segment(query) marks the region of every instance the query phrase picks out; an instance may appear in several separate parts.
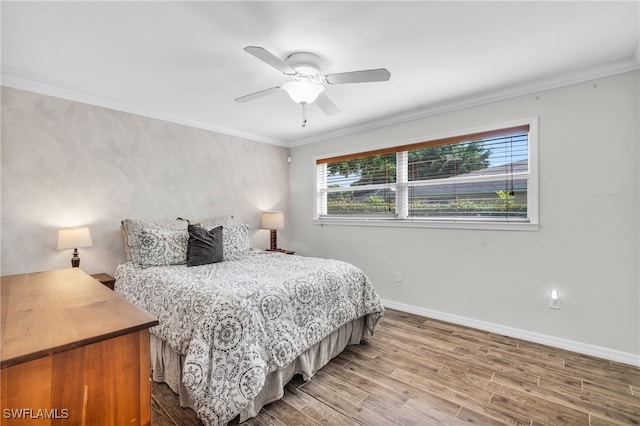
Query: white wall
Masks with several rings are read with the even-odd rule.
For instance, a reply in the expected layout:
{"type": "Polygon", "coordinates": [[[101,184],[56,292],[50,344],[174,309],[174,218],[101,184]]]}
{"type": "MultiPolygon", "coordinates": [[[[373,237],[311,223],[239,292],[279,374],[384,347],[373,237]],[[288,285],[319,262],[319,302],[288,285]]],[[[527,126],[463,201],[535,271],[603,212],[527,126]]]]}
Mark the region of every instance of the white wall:
{"type": "Polygon", "coordinates": [[[634,363],[640,359],[639,226],[639,74],[633,72],[433,116],[405,123],[298,147],[292,150],[291,184],[292,248],[303,254],[347,260],[362,268],[372,280],[382,297],[394,305],[532,338],[634,363]],[[540,231],[505,231],[339,226],[313,225],[314,157],[437,135],[530,117],[539,116],[539,161],[540,231]],[[548,309],[550,288],[558,288],[561,299],[561,310],[548,309]],[[402,271],[403,283],[394,283],[395,271],[402,271]]]}
{"type": "MultiPolygon", "coordinates": [[[[153,219],[172,219],[178,216],[195,220],[228,213],[251,225],[251,243],[259,247],[268,247],[269,231],[259,229],[260,210],[275,209],[288,211],[288,149],[98,107],[3,87],[2,96],[1,196],[2,200],[1,246],[2,275],[70,267],[71,250],[56,251],[57,231],[59,227],[88,225],[92,233],[94,246],[80,250],[81,268],[89,273],[105,272],[113,274],[117,265],[125,260],[119,229],[120,221],[126,218],[153,219]]],[[[279,242],[286,246],[287,229],[279,233],[279,242]]]]}

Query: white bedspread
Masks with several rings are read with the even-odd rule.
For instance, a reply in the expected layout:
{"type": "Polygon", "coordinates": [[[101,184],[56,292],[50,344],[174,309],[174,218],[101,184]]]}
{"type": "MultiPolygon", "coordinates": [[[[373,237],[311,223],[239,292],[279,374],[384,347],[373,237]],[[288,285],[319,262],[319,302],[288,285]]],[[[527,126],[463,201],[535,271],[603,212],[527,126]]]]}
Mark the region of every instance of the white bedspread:
{"type": "Polygon", "coordinates": [[[359,268],[341,261],[268,253],[254,250],[242,260],[192,267],[182,265],[141,268],[129,263],[118,266],[116,273],[116,291],[135,304],[158,318],[160,323],[150,331],[167,342],[177,352],[185,356],[183,380],[200,418],[207,425],[225,424],[232,419],[258,394],[268,373],[287,365],[308,348],[345,323],[364,316],[371,334],[383,312],[380,300],[369,280],[359,268]]]}

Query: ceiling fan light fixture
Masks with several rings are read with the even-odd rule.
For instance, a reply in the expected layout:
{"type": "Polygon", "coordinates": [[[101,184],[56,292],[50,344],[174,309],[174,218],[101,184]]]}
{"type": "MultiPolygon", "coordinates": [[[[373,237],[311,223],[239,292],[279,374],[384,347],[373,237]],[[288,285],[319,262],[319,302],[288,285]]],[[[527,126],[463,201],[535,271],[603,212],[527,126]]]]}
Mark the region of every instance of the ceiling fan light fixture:
{"type": "Polygon", "coordinates": [[[286,92],[293,101],[302,104],[308,104],[314,102],[317,98],[325,89],[324,85],[305,78],[306,79],[294,80],[290,81],[282,85],[282,89],[286,92]]]}

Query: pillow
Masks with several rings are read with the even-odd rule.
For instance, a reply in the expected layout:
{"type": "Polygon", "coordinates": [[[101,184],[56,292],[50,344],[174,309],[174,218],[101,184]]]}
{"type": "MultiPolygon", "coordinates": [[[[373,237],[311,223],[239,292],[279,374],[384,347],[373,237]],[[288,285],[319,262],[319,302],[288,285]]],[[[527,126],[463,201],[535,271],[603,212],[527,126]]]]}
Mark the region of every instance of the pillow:
{"type": "Polygon", "coordinates": [[[223,227],[219,226],[212,229],[208,230],[199,225],[188,225],[189,237],[187,251],[187,266],[195,266],[221,262],[223,259],[223,227]]]}
{"type": "Polygon", "coordinates": [[[218,226],[225,226],[234,224],[233,217],[229,215],[227,216],[220,216],[208,218],[195,222],[201,225],[205,229],[209,230],[218,226]]]}
{"type": "Polygon", "coordinates": [[[126,261],[128,262],[132,261],[130,248],[129,247],[128,236],[126,232],[125,231],[124,227],[121,222],[120,230],[124,248],[124,250],[126,257],[126,261]]]}
{"type": "Polygon", "coordinates": [[[140,245],[140,265],[144,267],[153,266],[176,265],[185,264],[187,259],[188,233],[185,233],[180,230],[154,229],[143,229],[138,233],[138,238],[140,245]]]}
{"type": "MultiPolygon", "coordinates": [[[[188,240],[188,222],[183,220],[152,220],[126,219],[121,222],[121,227],[127,260],[131,260],[136,265],[141,265],[142,261],[140,253],[140,246],[139,235],[142,230],[171,230],[183,232],[185,240],[188,240]]],[[[186,261],[186,252],[185,259],[186,261]]]]}
{"type": "Polygon", "coordinates": [[[248,234],[249,226],[248,224],[233,224],[231,225],[223,226],[222,230],[223,252],[223,258],[225,261],[230,260],[237,260],[245,256],[249,251],[249,238],[248,234]]]}

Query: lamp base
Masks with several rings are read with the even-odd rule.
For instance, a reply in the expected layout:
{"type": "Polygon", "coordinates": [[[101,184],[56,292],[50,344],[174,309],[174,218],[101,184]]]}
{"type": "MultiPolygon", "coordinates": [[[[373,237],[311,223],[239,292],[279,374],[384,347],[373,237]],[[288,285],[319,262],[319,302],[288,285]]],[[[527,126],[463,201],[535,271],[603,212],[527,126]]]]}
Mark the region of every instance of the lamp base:
{"type": "Polygon", "coordinates": [[[273,229],[271,230],[270,231],[270,250],[274,251],[277,250],[277,231],[273,229]]]}
{"type": "Polygon", "coordinates": [[[71,263],[72,267],[79,267],[80,261],[80,259],[78,255],[78,250],[76,249],[74,249],[73,256],[71,260],[71,263]]]}

